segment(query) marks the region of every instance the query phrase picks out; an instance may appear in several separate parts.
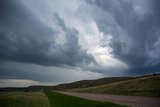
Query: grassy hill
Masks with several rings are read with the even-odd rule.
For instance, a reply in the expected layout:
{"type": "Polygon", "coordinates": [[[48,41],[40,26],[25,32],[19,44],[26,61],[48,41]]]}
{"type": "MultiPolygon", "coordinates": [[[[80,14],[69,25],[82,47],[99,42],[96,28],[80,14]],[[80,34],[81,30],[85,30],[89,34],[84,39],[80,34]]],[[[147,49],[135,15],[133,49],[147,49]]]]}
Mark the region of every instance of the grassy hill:
{"type": "Polygon", "coordinates": [[[102,78],[94,80],[83,80],[70,83],[58,84],[60,85],[52,86],[31,86],[27,88],[26,87],[26,91],[37,91],[50,90],[54,90],[59,91],[69,89],[79,88],[83,88],[97,86],[107,84],[113,83],[115,82],[129,80],[134,78],[132,77],[105,77],[107,78],[102,78]]]}
{"type": "Polygon", "coordinates": [[[152,76],[147,76],[137,77],[133,79],[119,82],[117,82],[109,84],[103,85],[92,87],[81,89],[77,89],[73,91],[76,91],[80,92],[97,93],[103,93],[116,94],[133,95],[151,96],[155,96],[160,97],[160,75],[150,75],[152,76]]]}
{"type": "Polygon", "coordinates": [[[94,80],[83,80],[70,83],[66,84],[60,84],[54,87],[56,89],[61,90],[68,89],[79,88],[83,88],[95,86],[101,85],[108,84],[120,81],[128,80],[134,78],[132,77],[105,77],[107,78],[102,78],[94,80]]]}

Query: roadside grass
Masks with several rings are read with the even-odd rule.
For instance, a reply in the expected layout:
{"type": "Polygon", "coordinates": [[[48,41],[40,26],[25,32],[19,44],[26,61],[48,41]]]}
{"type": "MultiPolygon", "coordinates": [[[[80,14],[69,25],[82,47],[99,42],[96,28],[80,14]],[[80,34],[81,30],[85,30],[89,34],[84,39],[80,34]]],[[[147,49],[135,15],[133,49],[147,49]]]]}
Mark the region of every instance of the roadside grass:
{"type": "Polygon", "coordinates": [[[115,94],[132,95],[147,96],[151,96],[160,97],[160,75],[155,76],[147,77],[146,77],[135,79],[119,82],[114,83],[105,85],[98,86],[81,89],[77,89],[71,91],[81,92],[94,93],[111,94],[115,94]]]}
{"type": "Polygon", "coordinates": [[[50,106],[48,98],[46,97],[44,93],[38,92],[1,92],[0,95],[0,107],[48,107],[50,106]]]}
{"type": "Polygon", "coordinates": [[[54,92],[45,92],[46,95],[49,99],[50,103],[50,107],[126,107],[126,106],[115,104],[108,102],[101,102],[90,100],[85,99],[72,96],[66,95],[60,93],[54,92]]]}

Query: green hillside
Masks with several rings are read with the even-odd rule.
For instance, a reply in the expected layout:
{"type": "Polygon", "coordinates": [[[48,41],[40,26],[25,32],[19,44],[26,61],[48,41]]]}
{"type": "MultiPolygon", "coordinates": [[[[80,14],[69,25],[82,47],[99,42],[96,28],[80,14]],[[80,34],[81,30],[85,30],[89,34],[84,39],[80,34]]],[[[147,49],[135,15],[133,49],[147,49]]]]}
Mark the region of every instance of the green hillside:
{"type": "Polygon", "coordinates": [[[133,95],[151,96],[155,96],[160,97],[160,75],[153,75],[151,76],[143,77],[130,80],[122,81],[121,82],[117,82],[110,84],[98,86],[86,88],[84,89],[77,89],[75,90],[79,92],[96,93],[101,93],[116,94],[133,95]]]}

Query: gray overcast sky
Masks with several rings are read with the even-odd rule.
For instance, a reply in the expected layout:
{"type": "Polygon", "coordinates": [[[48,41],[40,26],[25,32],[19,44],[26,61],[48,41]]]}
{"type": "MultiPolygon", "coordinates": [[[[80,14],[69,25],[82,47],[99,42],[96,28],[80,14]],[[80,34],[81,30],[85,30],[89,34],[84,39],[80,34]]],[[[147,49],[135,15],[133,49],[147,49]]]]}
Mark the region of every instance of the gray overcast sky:
{"type": "Polygon", "coordinates": [[[71,82],[76,80],[100,78],[107,76],[126,76],[146,74],[160,71],[160,0],[65,0],[0,0],[0,87],[13,86],[45,85],[53,85],[64,82],[71,82]]]}

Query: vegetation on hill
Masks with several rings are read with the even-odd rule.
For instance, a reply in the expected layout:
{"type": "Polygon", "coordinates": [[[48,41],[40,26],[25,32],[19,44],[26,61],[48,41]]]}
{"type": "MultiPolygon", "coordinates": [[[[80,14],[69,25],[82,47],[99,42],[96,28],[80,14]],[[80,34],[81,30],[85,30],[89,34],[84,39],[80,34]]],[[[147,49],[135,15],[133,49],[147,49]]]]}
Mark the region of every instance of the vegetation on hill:
{"type": "Polygon", "coordinates": [[[52,90],[59,91],[68,89],[79,88],[84,88],[89,87],[102,85],[107,84],[113,83],[115,82],[129,80],[134,78],[132,77],[105,77],[107,78],[102,78],[94,80],[83,80],[70,83],[58,84],[60,85],[52,86],[31,86],[27,88],[26,87],[26,91],[39,91],[50,90],[54,91],[52,90]]]}
{"type": "Polygon", "coordinates": [[[55,91],[73,91],[84,92],[97,93],[101,93],[118,94],[135,95],[155,96],[160,96],[160,91],[159,93],[160,87],[160,79],[159,81],[160,74],[158,73],[153,73],[155,74],[141,75],[143,76],[129,77],[110,77],[102,78],[95,80],[83,80],[70,83],[60,84],[56,86],[31,86],[26,89],[26,91],[44,91],[48,90],[55,91]]]}
{"type": "Polygon", "coordinates": [[[81,92],[94,93],[103,93],[116,94],[133,95],[151,96],[155,96],[160,97],[160,75],[155,75],[151,76],[146,76],[139,78],[137,78],[130,80],[125,81],[117,82],[110,84],[98,86],[92,87],[81,89],[76,89],[75,91],[81,92]]]}
{"type": "Polygon", "coordinates": [[[132,79],[132,77],[105,77],[107,78],[102,78],[94,80],[83,80],[70,83],[66,84],[61,84],[54,87],[55,89],[60,90],[68,89],[79,88],[83,88],[95,86],[101,85],[108,84],[116,82],[121,81],[132,79]]]}
{"type": "Polygon", "coordinates": [[[54,92],[45,92],[47,97],[49,98],[50,104],[51,107],[127,107],[125,106],[120,105],[107,102],[101,102],[90,100],[85,99],[72,96],[66,95],[60,93],[54,92]]]}
{"type": "Polygon", "coordinates": [[[26,92],[35,92],[49,90],[53,90],[54,86],[36,86],[32,85],[34,86],[30,86],[25,89],[26,92]]]}

